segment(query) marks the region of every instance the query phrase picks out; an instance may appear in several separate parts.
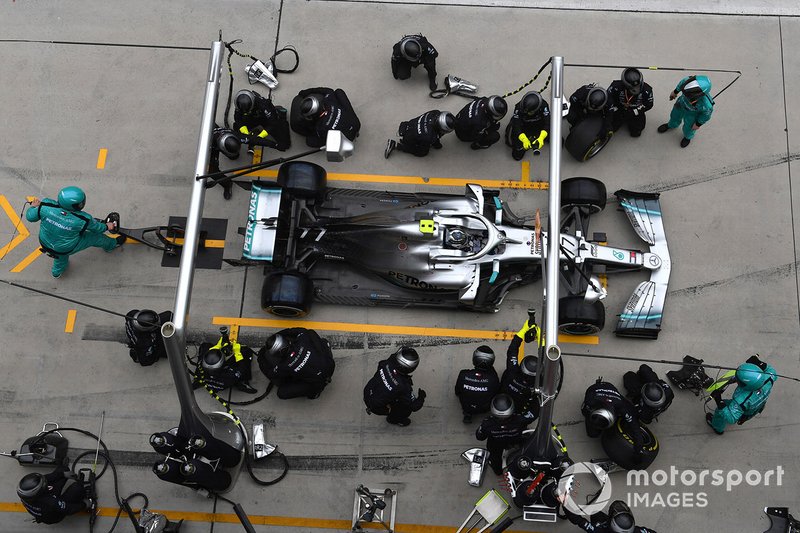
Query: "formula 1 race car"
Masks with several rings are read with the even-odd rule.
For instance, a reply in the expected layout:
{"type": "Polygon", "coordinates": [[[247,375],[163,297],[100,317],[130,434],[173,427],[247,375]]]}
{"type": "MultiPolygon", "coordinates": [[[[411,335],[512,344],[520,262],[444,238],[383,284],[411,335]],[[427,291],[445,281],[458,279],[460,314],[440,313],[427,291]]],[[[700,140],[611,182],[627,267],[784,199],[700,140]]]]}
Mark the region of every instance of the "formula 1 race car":
{"type": "MultiPolygon", "coordinates": [[[[548,237],[539,224],[514,215],[500,200],[497,193],[470,183],[462,195],[327,188],[325,169],[313,163],[297,161],[281,165],[276,183],[253,181],[242,257],[248,263],[264,264],[266,275],[260,301],[265,310],[280,317],[298,317],[308,314],[314,301],[348,305],[425,306],[495,312],[511,289],[540,280],[548,237]]],[[[651,280],[640,283],[625,307],[616,328],[617,335],[650,338],[658,335],[671,264],[662,222],[658,195],[620,190],[615,193],[638,235],[651,246],[648,252],[606,246],[604,233],[588,237],[589,217],[606,207],[606,191],[603,183],[590,177],[563,180],[561,200],[563,219],[560,238],[563,296],[560,301],[559,324],[562,332],[581,335],[597,333],[605,324],[605,309],[600,300],[606,295],[596,276],[608,272],[648,269],[651,280]]]]}

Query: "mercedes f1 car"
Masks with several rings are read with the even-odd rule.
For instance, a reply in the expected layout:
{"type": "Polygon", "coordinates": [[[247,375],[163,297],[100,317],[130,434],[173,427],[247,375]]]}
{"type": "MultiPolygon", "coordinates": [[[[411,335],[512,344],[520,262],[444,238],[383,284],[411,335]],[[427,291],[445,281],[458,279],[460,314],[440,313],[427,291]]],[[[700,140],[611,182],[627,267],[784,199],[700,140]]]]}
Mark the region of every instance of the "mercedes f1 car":
{"type": "MultiPolygon", "coordinates": [[[[470,183],[462,195],[359,190],[327,187],[325,169],[315,164],[299,161],[281,165],[276,183],[253,181],[242,256],[246,262],[264,264],[266,274],[261,297],[262,308],[279,317],[295,317],[307,315],[314,301],[349,305],[424,306],[495,312],[511,289],[540,280],[548,236],[536,221],[515,216],[500,200],[497,192],[470,183]]],[[[647,270],[651,278],[638,285],[619,317],[615,332],[622,336],[657,338],[671,265],[662,220],[658,195],[621,190],[614,193],[638,235],[650,246],[648,251],[631,250],[605,245],[605,234],[588,235],[589,218],[606,206],[606,189],[602,182],[591,178],[571,178],[562,182],[561,275],[564,296],[560,299],[559,324],[562,332],[583,335],[597,333],[605,324],[605,311],[601,299],[606,295],[596,276],[609,272],[647,270]]]]}

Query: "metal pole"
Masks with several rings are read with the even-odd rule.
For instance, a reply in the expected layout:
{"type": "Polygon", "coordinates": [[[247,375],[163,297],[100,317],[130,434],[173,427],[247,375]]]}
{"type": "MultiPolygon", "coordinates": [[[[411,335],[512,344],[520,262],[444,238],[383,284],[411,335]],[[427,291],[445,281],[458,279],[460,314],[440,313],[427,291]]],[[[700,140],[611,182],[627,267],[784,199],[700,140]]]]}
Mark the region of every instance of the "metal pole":
{"type": "Polygon", "coordinates": [[[557,373],[561,352],[558,344],[558,321],[560,250],[560,193],[561,171],[561,140],[563,81],[563,57],[553,56],[552,61],[550,142],[548,224],[547,243],[544,327],[545,339],[545,349],[542,367],[543,377],[541,389],[542,404],[533,441],[535,449],[524,451],[533,452],[534,458],[545,459],[549,458],[552,447],[551,432],[557,373]]]}
{"type": "MultiPolygon", "coordinates": [[[[196,403],[189,375],[185,363],[186,333],[195,262],[198,246],[205,191],[205,180],[193,179],[190,205],[185,227],[185,238],[181,256],[173,317],[173,321],[162,325],[162,333],[181,408],[181,421],[180,428],[195,427],[198,423],[207,428],[213,425],[196,403]]],[[[221,67],[223,59],[224,44],[219,40],[212,44],[196,159],[194,177],[207,173],[210,156],[211,139],[216,113],[221,67]]]]}

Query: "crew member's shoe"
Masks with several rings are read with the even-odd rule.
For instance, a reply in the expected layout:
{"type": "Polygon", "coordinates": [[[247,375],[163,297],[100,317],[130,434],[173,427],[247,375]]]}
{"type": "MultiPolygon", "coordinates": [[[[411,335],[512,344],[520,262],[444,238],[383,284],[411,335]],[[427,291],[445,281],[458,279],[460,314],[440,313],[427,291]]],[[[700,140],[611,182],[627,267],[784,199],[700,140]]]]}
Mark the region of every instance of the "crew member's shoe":
{"type": "Polygon", "coordinates": [[[660,133],[664,133],[670,129],[667,123],[660,125],[657,130],[660,133]]]}
{"type": "Polygon", "coordinates": [[[681,140],[680,145],[683,149],[684,148],[688,146],[690,144],[691,140],[685,137],[681,140]]]}
{"type": "Polygon", "coordinates": [[[637,131],[639,132],[630,132],[630,136],[633,137],[640,137],[641,135],[641,131],[637,131]]]}
{"type": "Polygon", "coordinates": [[[720,435],[724,434],[724,431],[719,431],[715,428],[713,427],[712,423],[713,415],[710,413],[706,413],[706,422],[713,430],[716,434],[720,435]]]}
{"type": "Polygon", "coordinates": [[[115,238],[118,247],[119,246],[123,245],[126,242],[127,238],[128,237],[124,235],[120,235],[115,238]]]}
{"type": "Polygon", "coordinates": [[[63,272],[56,274],[51,272],[53,278],[57,279],[61,277],[63,273],[63,272]]]}
{"type": "Polygon", "coordinates": [[[467,413],[466,412],[463,416],[463,420],[462,418],[463,423],[468,424],[472,422],[472,415],[467,413]]]}
{"type": "Polygon", "coordinates": [[[390,139],[387,142],[386,149],[385,147],[384,155],[385,159],[388,159],[395,148],[397,143],[394,140],[390,139]]]}
{"type": "Polygon", "coordinates": [[[403,427],[410,425],[411,421],[409,418],[405,418],[397,421],[390,421],[386,420],[391,424],[396,425],[403,427]]]}
{"type": "Polygon", "coordinates": [[[223,185],[223,196],[225,200],[230,200],[232,197],[232,184],[228,183],[227,186],[223,185]]]}

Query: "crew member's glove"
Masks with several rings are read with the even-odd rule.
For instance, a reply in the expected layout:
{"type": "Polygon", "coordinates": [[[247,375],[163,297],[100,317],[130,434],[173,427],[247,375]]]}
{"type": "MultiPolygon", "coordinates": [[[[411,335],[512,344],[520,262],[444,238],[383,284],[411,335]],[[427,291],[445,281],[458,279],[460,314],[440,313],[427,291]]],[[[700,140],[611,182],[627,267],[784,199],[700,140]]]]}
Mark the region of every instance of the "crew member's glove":
{"type": "Polygon", "coordinates": [[[670,101],[675,99],[677,97],[677,93],[674,91],[672,91],[669,96],[669,99],[670,101]]]}
{"type": "Polygon", "coordinates": [[[633,109],[633,114],[634,116],[638,116],[641,113],[643,113],[644,106],[641,106],[641,105],[634,108],[633,109]]]}
{"type": "Polygon", "coordinates": [[[430,91],[435,91],[437,88],[437,83],[434,78],[434,80],[429,80],[429,87],[430,91]]]}
{"type": "Polygon", "coordinates": [[[417,395],[417,398],[422,401],[423,400],[426,398],[426,391],[420,388],[417,395]]]}
{"type": "Polygon", "coordinates": [[[538,340],[539,336],[539,329],[534,322],[534,324],[530,324],[527,319],[524,324],[520,330],[515,335],[527,343],[533,342],[538,340]]]}
{"type": "Polygon", "coordinates": [[[258,137],[264,139],[262,138],[266,138],[268,135],[268,131],[262,128],[260,132],[258,133],[258,137]]]}
{"type": "Polygon", "coordinates": [[[530,140],[525,133],[520,133],[518,137],[522,144],[522,146],[524,150],[529,150],[533,147],[530,140]]]}
{"type": "Polygon", "coordinates": [[[250,135],[250,132],[248,127],[246,126],[241,126],[239,129],[240,133],[241,133],[245,135],[250,135]]]}

